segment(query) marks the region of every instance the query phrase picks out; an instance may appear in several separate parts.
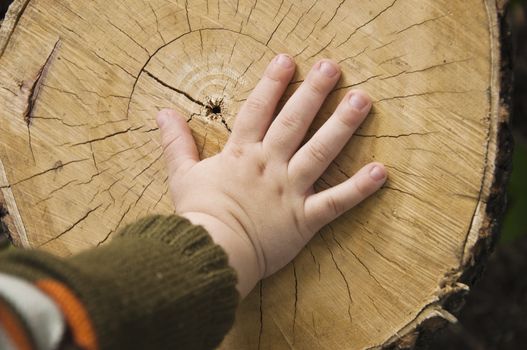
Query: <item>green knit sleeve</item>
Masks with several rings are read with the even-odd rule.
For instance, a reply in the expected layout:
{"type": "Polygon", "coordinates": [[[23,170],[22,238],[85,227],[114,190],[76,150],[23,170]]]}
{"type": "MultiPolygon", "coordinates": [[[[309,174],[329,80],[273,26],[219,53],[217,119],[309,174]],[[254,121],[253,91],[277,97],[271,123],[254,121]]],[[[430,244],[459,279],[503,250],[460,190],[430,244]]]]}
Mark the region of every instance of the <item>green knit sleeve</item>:
{"type": "Polygon", "coordinates": [[[0,271],[17,275],[35,281],[49,277],[67,285],[83,304],[93,325],[100,349],[212,349],[218,346],[234,322],[235,310],[239,301],[239,295],[236,289],[236,273],[228,264],[228,257],[221,247],[215,245],[204,228],[190,224],[186,219],[175,216],[153,216],[141,220],[126,227],[108,244],[66,259],[60,259],[44,253],[35,251],[12,251],[0,257],[0,271]]]}

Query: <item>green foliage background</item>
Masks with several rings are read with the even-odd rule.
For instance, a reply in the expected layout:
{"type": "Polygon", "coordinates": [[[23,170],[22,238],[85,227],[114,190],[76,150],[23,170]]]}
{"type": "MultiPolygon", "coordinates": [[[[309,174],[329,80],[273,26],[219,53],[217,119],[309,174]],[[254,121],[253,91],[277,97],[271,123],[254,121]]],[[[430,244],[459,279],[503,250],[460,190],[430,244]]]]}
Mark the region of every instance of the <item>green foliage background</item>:
{"type": "MultiPolygon", "coordinates": [[[[515,146],[513,160],[513,170],[508,189],[508,196],[509,202],[502,230],[501,242],[510,242],[515,240],[522,236],[527,235],[527,135],[526,125],[527,115],[525,115],[525,108],[514,108],[515,113],[512,116],[512,127],[515,140],[515,146]]],[[[527,40],[524,36],[525,33],[520,33],[520,28],[526,25],[524,15],[519,21],[518,16],[513,16],[513,31],[516,30],[515,48],[518,54],[515,58],[516,74],[515,78],[516,82],[515,105],[525,105],[527,98],[527,91],[525,91],[525,69],[524,67],[527,63],[527,58],[523,57],[526,50],[527,40]]],[[[511,13],[521,13],[523,9],[527,6],[527,0],[511,0],[512,7],[511,13]]]]}
{"type": "Polygon", "coordinates": [[[527,148],[525,144],[517,140],[514,153],[513,164],[513,170],[508,190],[508,194],[509,204],[507,213],[503,225],[501,242],[509,242],[523,235],[527,235],[527,148]]]}

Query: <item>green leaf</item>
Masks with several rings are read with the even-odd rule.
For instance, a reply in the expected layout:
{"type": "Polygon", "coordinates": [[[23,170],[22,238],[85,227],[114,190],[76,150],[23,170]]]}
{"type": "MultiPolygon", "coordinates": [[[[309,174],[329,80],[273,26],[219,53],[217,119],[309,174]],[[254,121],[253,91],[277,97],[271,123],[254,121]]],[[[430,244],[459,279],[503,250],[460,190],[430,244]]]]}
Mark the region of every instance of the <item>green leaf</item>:
{"type": "Polygon", "coordinates": [[[509,242],[523,235],[527,234],[527,146],[517,141],[513,157],[513,170],[508,190],[508,199],[509,201],[508,208],[503,225],[501,242],[509,242]]]}

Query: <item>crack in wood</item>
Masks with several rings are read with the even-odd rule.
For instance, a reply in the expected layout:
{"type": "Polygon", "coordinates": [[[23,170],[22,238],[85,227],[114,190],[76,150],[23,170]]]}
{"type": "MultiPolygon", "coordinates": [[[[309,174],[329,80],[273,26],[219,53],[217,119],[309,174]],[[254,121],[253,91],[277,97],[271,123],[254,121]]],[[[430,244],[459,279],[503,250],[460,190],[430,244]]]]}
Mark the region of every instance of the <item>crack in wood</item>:
{"type": "Polygon", "coordinates": [[[293,58],[296,58],[305,52],[310,46],[308,45],[306,46],[305,46],[302,50],[297,53],[293,55],[293,58]]]}
{"type": "Polygon", "coordinates": [[[386,47],[396,42],[397,40],[395,39],[383,44],[382,45],[377,47],[373,49],[372,48],[372,52],[377,51],[386,47]]]}
{"type": "Polygon", "coordinates": [[[156,30],[158,34],[162,40],[165,45],[166,43],[166,41],[161,32],[159,26],[159,19],[156,12],[153,7],[151,3],[147,1],[148,4],[155,18],[156,26],[156,30]]]}
{"type": "MultiPolygon", "coordinates": [[[[86,66],[87,67],[83,67],[78,64],[75,62],[69,59],[65,56],[61,56],[60,58],[61,60],[66,62],[70,65],[77,69],[77,70],[82,71],[88,70],[93,73],[97,75],[100,73],[91,68],[86,66]]],[[[67,68],[71,71],[70,72],[74,73],[73,69],[70,67],[67,68]]]]}
{"type": "MultiPolygon", "coordinates": [[[[333,164],[338,172],[343,175],[345,179],[348,179],[352,177],[345,171],[344,170],[340,163],[336,160],[333,160],[332,164],[333,164]]],[[[330,226],[331,231],[333,232],[333,228],[330,226]]]]}
{"type": "Polygon", "coordinates": [[[32,157],[34,164],[36,161],[32,144],[31,126],[32,120],[31,120],[34,108],[37,100],[39,96],[42,85],[44,81],[48,74],[51,64],[55,60],[57,53],[60,48],[61,44],[60,37],[55,43],[50,53],[42,66],[39,70],[33,82],[29,88],[29,92],[27,98],[26,104],[26,108],[23,114],[24,120],[27,126],[28,138],[28,144],[32,157]]]}
{"type": "Polygon", "coordinates": [[[190,31],[192,31],[192,29],[190,21],[189,15],[188,0],[185,0],[185,5],[184,5],[186,13],[186,19],[189,32],[190,31]]]}
{"type": "MultiPolygon", "coordinates": [[[[233,63],[232,62],[232,58],[233,58],[234,51],[238,43],[238,39],[236,39],[232,47],[229,57],[229,64],[233,63]]],[[[200,30],[200,34],[201,36],[201,32],[200,30]]]]}
{"type": "Polygon", "coordinates": [[[265,44],[265,46],[268,46],[270,42],[273,38],[279,28],[285,19],[289,14],[294,5],[292,3],[289,7],[288,11],[286,13],[282,18],[278,24],[272,32],[269,38],[265,44]]]}
{"type": "Polygon", "coordinates": [[[159,156],[158,156],[150,163],[145,167],[137,174],[133,177],[131,181],[134,181],[145,172],[149,169],[156,163],[160,160],[163,155],[163,152],[161,152],[159,156]]]}
{"type": "Polygon", "coordinates": [[[322,177],[321,177],[317,180],[320,182],[324,185],[325,185],[325,187],[323,186],[319,186],[323,189],[327,189],[333,187],[329,182],[322,177]]]}
{"type": "Polygon", "coordinates": [[[382,289],[387,293],[390,294],[385,288],[383,284],[373,275],[370,269],[357,255],[351,248],[347,246],[343,246],[340,241],[336,238],[334,231],[330,225],[330,230],[332,234],[333,239],[340,248],[344,251],[348,251],[355,258],[368,274],[378,285],[382,289]]]}
{"type": "Polygon", "coordinates": [[[134,21],[137,25],[143,32],[143,33],[148,34],[148,33],[143,26],[137,19],[137,18],[132,19],[134,20],[134,21]]]}
{"type": "Polygon", "coordinates": [[[91,160],[91,156],[90,158],[81,159],[79,160],[75,160],[64,163],[58,163],[53,166],[53,167],[43,171],[39,172],[21,180],[17,181],[12,184],[1,186],[0,185],[0,189],[4,189],[11,188],[22,183],[30,180],[34,178],[48,173],[56,170],[61,169],[68,165],[75,163],[91,160]]]}
{"type": "Polygon", "coordinates": [[[112,233],[117,232],[126,215],[128,214],[132,207],[132,204],[130,204],[126,211],[122,214],[116,226],[111,230],[109,232],[104,238],[103,240],[99,241],[96,245],[96,247],[98,247],[105,243],[110,237],[111,237],[112,233]]]}
{"type": "Polygon", "coordinates": [[[31,118],[33,120],[48,120],[57,121],[59,122],[65,126],[70,127],[85,127],[90,125],[88,123],[76,124],[72,124],[64,121],[63,119],[55,117],[48,117],[38,116],[32,115],[31,118]]]}
{"type": "Polygon", "coordinates": [[[293,27],[287,34],[284,40],[284,41],[288,39],[288,38],[297,28],[303,18],[311,11],[313,7],[317,4],[318,0],[314,0],[312,3],[312,5],[298,17],[297,21],[293,27]]]}
{"type": "Polygon", "coordinates": [[[253,12],[257,5],[258,1],[259,0],[255,0],[253,4],[250,9],[249,14],[247,17],[246,21],[246,25],[247,25],[251,18],[253,12]]]}
{"type": "MultiPolygon", "coordinates": [[[[112,201],[113,202],[109,204],[115,204],[115,199],[112,194],[111,191],[112,188],[118,183],[124,179],[124,176],[121,177],[115,180],[106,188],[104,190],[100,190],[96,193],[94,195],[92,198],[88,203],[89,204],[101,193],[108,193],[112,201]]],[[[106,208],[104,211],[105,211],[108,209],[106,208]]],[[[123,169],[126,170],[128,169],[123,169]]],[[[119,174],[114,174],[117,175],[119,174]]]]}
{"type": "Polygon", "coordinates": [[[85,22],[89,22],[87,20],[78,13],[67,6],[62,2],[60,1],[55,2],[65,10],[72,14],[76,17],[80,19],[85,22]]]}
{"type": "Polygon", "coordinates": [[[165,185],[165,190],[161,194],[157,200],[153,205],[148,208],[147,213],[147,214],[152,210],[156,208],[162,200],[168,193],[169,189],[168,184],[168,176],[166,176],[163,182],[165,185]]]}
{"type": "Polygon", "coordinates": [[[388,138],[395,139],[407,137],[418,136],[427,136],[439,133],[436,131],[432,131],[434,132],[417,132],[398,134],[394,135],[384,134],[378,135],[374,134],[370,134],[354,133],[353,137],[354,136],[356,137],[367,138],[374,138],[379,139],[388,138]]]}
{"type": "Polygon", "coordinates": [[[40,204],[49,200],[53,197],[53,194],[65,188],[71,184],[76,182],[77,181],[75,178],[74,180],[70,180],[70,181],[57,188],[56,188],[50,192],[48,194],[46,198],[41,199],[33,204],[35,205],[35,206],[40,204]]]}
{"type": "MultiPolygon", "coordinates": [[[[183,96],[188,100],[198,105],[207,111],[212,108],[209,105],[214,104],[212,101],[208,101],[206,104],[195,98],[186,92],[182,90],[178,89],[163,81],[147,70],[145,68],[143,71],[150,77],[163,86],[183,96]]],[[[228,133],[232,133],[232,130],[222,114],[217,114],[213,114],[218,118],[223,126],[224,126],[228,133]]],[[[256,61],[252,61],[250,65],[246,68],[246,72],[256,61]]],[[[265,54],[264,51],[258,62],[260,61],[265,54]]],[[[187,122],[189,122],[195,114],[194,113],[187,122]]]]}
{"type": "Polygon", "coordinates": [[[155,127],[145,130],[141,130],[141,132],[145,133],[149,133],[158,131],[159,129],[159,127],[155,127]]]}
{"type": "Polygon", "coordinates": [[[73,147],[83,145],[90,144],[106,140],[113,137],[131,132],[141,129],[144,126],[141,126],[137,127],[130,127],[125,130],[118,131],[104,136],[72,144],[67,143],[62,145],[70,145],[70,147],[73,147]]]}
{"type": "Polygon", "coordinates": [[[320,48],[317,52],[312,55],[307,58],[310,59],[311,59],[318,55],[328,48],[333,42],[336,37],[337,33],[336,32],[330,40],[329,40],[327,44],[320,48]]]}
{"type": "MultiPolygon", "coordinates": [[[[103,95],[96,91],[95,91],[84,89],[85,90],[81,90],[81,92],[85,92],[87,93],[94,94],[99,97],[103,99],[114,98],[128,99],[128,96],[113,94],[111,94],[103,95]]],[[[58,90],[65,91],[65,90],[58,89],[58,90]]],[[[55,89],[57,89],[56,87],[55,89]]]]}
{"type": "MultiPolygon", "coordinates": [[[[11,24],[12,29],[8,31],[7,38],[3,41],[3,45],[4,46],[0,47],[0,58],[2,58],[9,43],[15,31],[14,29],[17,28],[19,22],[26,10],[30,1],[29,0],[25,0],[22,2],[21,8],[17,10],[12,26],[11,24]]],[[[9,14],[9,9],[8,12],[9,14]]]]}
{"type": "Polygon", "coordinates": [[[86,105],[87,105],[83,99],[77,93],[70,91],[65,90],[48,85],[44,85],[43,83],[43,86],[49,89],[55,90],[68,95],[74,96],[81,104],[86,105]]]}
{"type": "Polygon", "coordinates": [[[339,4],[337,6],[335,10],[329,20],[322,26],[321,30],[324,30],[333,20],[336,16],[343,5],[347,0],[341,0],[339,4]]]}
{"type": "Polygon", "coordinates": [[[381,16],[394,7],[398,0],[394,0],[393,2],[374,16],[372,18],[361,25],[360,25],[350,33],[350,35],[341,43],[336,46],[338,48],[345,44],[346,43],[358,32],[363,28],[376,20],[381,16]]]}
{"type": "Polygon", "coordinates": [[[308,33],[302,40],[305,41],[312,35],[321,19],[322,19],[324,12],[325,11],[321,11],[319,15],[319,17],[314,23],[311,29],[308,33]]]}
{"type": "Polygon", "coordinates": [[[349,85],[343,86],[338,87],[332,90],[330,94],[341,90],[346,89],[352,88],[366,83],[381,76],[382,75],[378,74],[369,77],[361,81],[349,85]]]}
{"type": "Polygon", "coordinates": [[[69,28],[63,24],[63,28],[69,32],[70,33],[77,37],[77,39],[81,40],[82,42],[83,38],[79,33],[78,33],[73,30],[74,29],[69,28]]]}
{"type": "Polygon", "coordinates": [[[129,147],[118,151],[113,153],[108,157],[103,160],[99,161],[99,164],[101,164],[105,163],[109,161],[115,157],[125,152],[132,150],[138,150],[145,146],[146,145],[152,142],[152,139],[150,139],[138,146],[135,146],[133,145],[129,147]]]}
{"type": "Polygon", "coordinates": [[[10,89],[6,87],[2,86],[0,86],[0,88],[11,93],[13,96],[17,96],[17,93],[10,89]]]}
{"type": "MultiPolygon", "coordinates": [[[[329,224],[328,226],[332,235],[332,237],[335,242],[343,251],[347,251],[352,254],[359,263],[366,271],[368,274],[377,284],[383,291],[389,295],[391,295],[391,293],[385,288],[383,284],[380,283],[377,278],[373,275],[371,271],[368,267],[357,255],[352,249],[347,246],[344,247],[337,239],[334,232],[333,228],[329,224]]],[[[370,300],[379,315],[382,315],[382,313],[376,304],[374,299],[369,295],[366,295],[370,300]]]]}
{"type": "Polygon", "coordinates": [[[252,60],[246,67],[243,72],[242,72],[237,76],[233,89],[236,89],[238,85],[240,80],[248,71],[255,63],[260,62],[265,55],[266,52],[264,51],[263,50],[262,54],[258,60],[252,60]]]}
{"type": "Polygon", "coordinates": [[[279,5],[277,10],[273,18],[273,21],[275,21],[282,8],[285,1],[286,0],[281,0],[280,5],[279,5]]]}
{"type": "Polygon", "coordinates": [[[227,122],[223,116],[221,116],[221,120],[220,118],[222,124],[226,129],[228,133],[232,133],[232,131],[230,127],[227,122]]]}
{"type": "Polygon", "coordinates": [[[348,60],[352,60],[360,56],[366,52],[368,50],[369,46],[368,46],[356,54],[352,56],[346,57],[338,61],[339,64],[341,64],[346,61],[348,60]]]}
{"type": "Polygon", "coordinates": [[[145,68],[144,72],[158,83],[163,86],[177,93],[182,95],[190,101],[202,107],[206,107],[206,105],[202,102],[200,100],[196,99],[186,92],[176,88],[163,81],[159,78],[154,75],[147,70],[145,68]]]}
{"type": "Polygon", "coordinates": [[[114,124],[123,123],[128,121],[128,119],[124,118],[125,119],[113,120],[107,120],[101,123],[91,126],[90,125],[90,130],[93,130],[104,126],[108,126],[112,124],[114,124]]]}
{"type": "Polygon", "coordinates": [[[153,177],[151,181],[147,184],[139,195],[137,199],[134,204],[134,206],[137,206],[138,202],[142,199],[145,193],[148,189],[154,182],[156,179],[155,175],[157,175],[157,173],[162,169],[160,169],[151,177],[153,177]]]}
{"type": "Polygon", "coordinates": [[[411,74],[424,72],[438,68],[443,67],[454,64],[468,62],[474,59],[472,58],[466,58],[468,59],[464,59],[456,60],[448,62],[444,62],[419,69],[408,71],[409,70],[404,70],[396,74],[389,76],[381,78],[380,80],[386,80],[398,77],[404,74],[411,74]]]}
{"type": "Polygon", "coordinates": [[[405,99],[415,97],[419,97],[432,95],[437,94],[466,94],[476,92],[480,92],[482,93],[487,91],[477,90],[466,90],[462,91],[450,90],[444,90],[442,91],[430,91],[421,93],[417,93],[404,95],[393,96],[380,99],[373,102],[382,102],[401,99],[405,99]]]}
{"type": "Polygon", "coordinates": [[[367,240],[364,240],[364,242],[368,244],[373,251],[383,259],[389,263],[397,267],[401,272],[406,273],[407,273],[407,269],[405,268],[400,264],[396,261],[387,257],[383,254],[376,248],[374,244],[373,244],[367,240]]]}
{"type": "Polygon", "coordinates": [[[352,318],[350,309],[352,304],[354,303],[351,292],[350,285],[345,275],[336,261],[334,254],[329,244],[322,233],[320,233],[320,236],[324,242],[327,248],[330,253],[331,258],[334,264],[336,269],[342,278],[345,284],[347,290],[347,294],[349,301],[348,314],[350,322],[351,324],[352,322],[352,318]]]}
{"type": "Polygon", "coordinates": [[[105,173],[109,170],[111,169],[107,168],[100,171],[99,171],[96,173],[92,175],[91,175],[90,179],[84,182],[79,182],[76,184],[81,185],[85,185],[89,184],[97,177],[105,173]]]}
{"type": "Polygon", "coordinates": [[[319,262],[317,260],[312,250],[312,249],[311,245],[308,245],[308,249],[315,265],[316,267],[317,265],[318,275],[318,279],[320,282],[321,278],[321,266],[319,262]]]}
{"type": "Polygon", "coordinates": [[[203,41],[203,37],[202,32],[203,31],[199,30],[200,44],[200,52],[201,56],[203,56],[204,48],[203,41]]]}
{"type": "Polygon", "coordinates": [[[89,210],[79,219],[75,222],[69,227],[67,229],[60,233],[56,236],[50,239],[39,245],[38,244],[38,248],[39,248],[52,242],[60,238],[72,230],[81,223],[85,220],[94,212],[99,209],[102,205],[102,204],[90,210],[89,210]]]}
{"type": "Polygon", "coordinates": [[[394,61],[404,57],[408,55],[405,54],[403,54],[398,56],[387,58],[389,59],[385,59],[385,60],[380,62],[380,63],[377,64],[380,66],[386,64],[386,63],[394,61]]]}
{"type": "Polygon", "coordinates": [[[113,66],[117,67],[123,71],[125,73],[131,77],[136,80],[137,78],[137,76],[136,76],[131,73],[126,69],[122,66],[116,63],[110,61],[98,54],[96,50],[92,50],[91,52],[97,57],[104,62],[111,66],[113,66]]]}
{"type": "Polygon", "coordinates": [[[133,42],[145,52],[148,57],[150,57],[150,54],[148,50],[135,39],[129,34],[125,31],[120,28],[111,21],[107,21],[110,25],[116,29],[121,33],[127,37],[127,38],[133,42]]]}
{"type": "Polygon", "coordinates": [[[436,17],[424,20],[418,23],[415,23],[407,27],[393,33],[391,34],[397,35],[410,29],[418,26],[423,25],[427,23],[441,19],[448,16],[447,14],[443,14],[443,15],[436,17]]]}

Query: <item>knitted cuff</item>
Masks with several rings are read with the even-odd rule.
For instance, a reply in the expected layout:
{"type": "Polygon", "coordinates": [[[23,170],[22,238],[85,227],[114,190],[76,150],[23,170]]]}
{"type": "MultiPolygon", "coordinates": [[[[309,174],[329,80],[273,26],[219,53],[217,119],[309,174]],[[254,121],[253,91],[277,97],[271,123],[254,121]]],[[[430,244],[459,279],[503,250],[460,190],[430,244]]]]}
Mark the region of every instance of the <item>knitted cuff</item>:
{"type": "Polygon", "coordinates": [[[236,288],[236,273],[228,264],[227,254],[215,244],[203,228],[191,225],[186,219],[174,216],[156,216],[144,219],[124,228],[116,238],[107,245],[80,254],[65,260],[58,259],[42,253],[30,252],[17,252],[18,262],[25,261],[25,265],[20,268],[11,263],[12,271],[17,270],[25,276],[28,270],[36,270],[32,275],[33,279],[45,277],[59,280],[71,289],[82,302],[90,317],[101,349],[162,349],[173,348],[210,349],[219,345],[224,336],[233,324],[235,311],[239,298],[236,288]]]}

